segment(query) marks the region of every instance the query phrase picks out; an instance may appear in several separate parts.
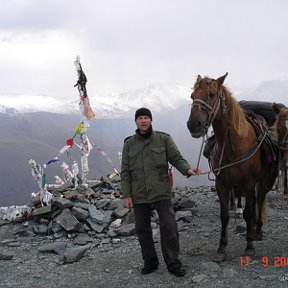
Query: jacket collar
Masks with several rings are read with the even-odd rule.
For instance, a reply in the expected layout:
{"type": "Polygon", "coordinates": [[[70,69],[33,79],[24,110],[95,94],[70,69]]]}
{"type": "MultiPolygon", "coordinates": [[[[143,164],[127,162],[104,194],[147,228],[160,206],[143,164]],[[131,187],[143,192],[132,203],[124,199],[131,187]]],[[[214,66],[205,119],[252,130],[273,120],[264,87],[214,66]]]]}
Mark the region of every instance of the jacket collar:
{"type": "Polygon", "coordinates": [[[141,139],[148,140],[146,139],[151,139],[153,136],[154,132],[152,127],[152,125],[146,134],[142,134],[138,131],[140,130],[138,128],[135,132],[137,137],[141,139]]]}

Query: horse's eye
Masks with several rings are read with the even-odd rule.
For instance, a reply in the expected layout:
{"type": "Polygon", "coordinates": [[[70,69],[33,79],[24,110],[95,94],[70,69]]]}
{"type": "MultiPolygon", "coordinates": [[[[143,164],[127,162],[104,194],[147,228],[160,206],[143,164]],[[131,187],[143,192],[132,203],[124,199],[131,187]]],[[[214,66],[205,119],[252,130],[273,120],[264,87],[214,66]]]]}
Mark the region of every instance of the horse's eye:
{"type": "Polygon", "coordinates": [[[209,100],[213,98],[214,96],[214,94],[210,93],[209,92],[208,98],[209,100]]]}

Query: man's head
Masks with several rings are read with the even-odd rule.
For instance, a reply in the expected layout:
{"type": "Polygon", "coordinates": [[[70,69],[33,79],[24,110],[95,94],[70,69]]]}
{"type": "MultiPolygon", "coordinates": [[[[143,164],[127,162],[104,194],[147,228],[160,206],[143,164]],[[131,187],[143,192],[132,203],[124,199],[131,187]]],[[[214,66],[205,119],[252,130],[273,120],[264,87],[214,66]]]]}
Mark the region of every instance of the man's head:
{"type": "Polygon", "coordinates": [[[146,116],[150,118],[152,122],[152,114],[150,110],[148,108],[142,107],[143,108],[138,108],[140,109],[136,110],[135,115],[135,121],[136,121],[138,117],[142,116],[146,116]]]}
{"type": "Polygon", "coordinates": [[[136,125],[139,130],[140,133],[143,134],[147,133],[150,129],[152,120],[152,114],[150,110],[148,108],[142,107],[143,108],[139,108],[135,113],[135,119],[136,125]]]}

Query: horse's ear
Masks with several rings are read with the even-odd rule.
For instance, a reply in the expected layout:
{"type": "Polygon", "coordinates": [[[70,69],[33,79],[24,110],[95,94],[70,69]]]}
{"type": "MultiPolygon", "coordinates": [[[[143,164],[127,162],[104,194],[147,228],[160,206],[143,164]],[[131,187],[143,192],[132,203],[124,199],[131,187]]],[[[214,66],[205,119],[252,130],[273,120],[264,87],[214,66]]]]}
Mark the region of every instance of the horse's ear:
{"type": "Polygon", "coordinates": [[[280,107],[275,103],[273,103],[272,107],[275,114],[278,115],[280,111],[280,107]]]}
{"type": "Polygon", "coordinates": [[[197,82],[203,79],[202,78],[200,75],[199,75],[198,74],[196,82],[197,82]]]}
{"type": "Polygon", "coordinates": [[[228,74],[228,72],[226,72],[226,74],[220,77],[216,80],[218,85],[218,87],[222,86],[226,77],[228,74]]]}

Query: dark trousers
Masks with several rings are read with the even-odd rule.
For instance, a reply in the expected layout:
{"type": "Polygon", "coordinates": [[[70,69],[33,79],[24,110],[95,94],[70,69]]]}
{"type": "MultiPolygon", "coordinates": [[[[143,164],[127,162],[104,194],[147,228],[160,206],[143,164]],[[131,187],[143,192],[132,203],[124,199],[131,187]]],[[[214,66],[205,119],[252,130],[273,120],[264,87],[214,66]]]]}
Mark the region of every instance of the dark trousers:
{"type": "Polygon", "coordinates": [[[181,263],[178,258],[179,254],[179,237],[175,215],[173,207],[171,200],[162,200],[149,204],[134,204],[135,228],[141,248],[142,255],[144,262],[144,266],[158,265],[158,259],[155,248],[153,238],[151,224],[151,211],[155,208],[158,214],[160,227],[161,247],[164,260],[169,270],[174,268],[181,267],[181,263]]]}

